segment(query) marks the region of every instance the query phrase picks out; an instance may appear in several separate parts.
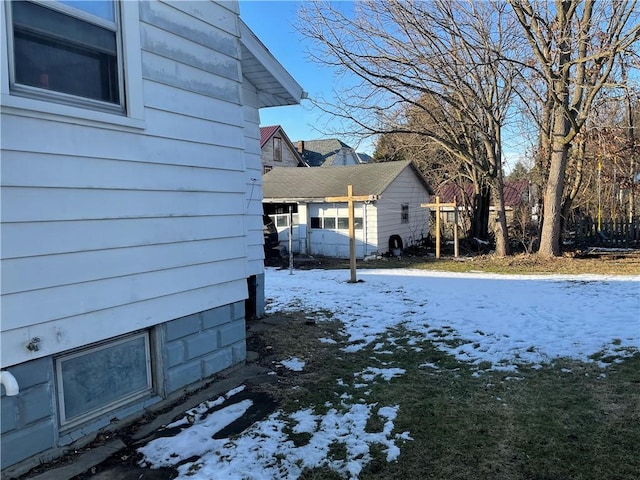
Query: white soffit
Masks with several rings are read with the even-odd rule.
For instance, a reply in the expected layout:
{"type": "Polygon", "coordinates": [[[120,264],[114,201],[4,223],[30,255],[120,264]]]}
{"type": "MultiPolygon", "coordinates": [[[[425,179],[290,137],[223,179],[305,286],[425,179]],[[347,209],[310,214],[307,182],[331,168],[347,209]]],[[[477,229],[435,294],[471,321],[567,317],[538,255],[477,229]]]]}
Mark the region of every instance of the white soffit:
{"type": "Polygon", "coordinates": [[[241,62],[242,74],[258,89],[259,108],[299,104],[302,99],[306,97],[301,86],[295,80],[275,58],[265,46],[241,19],[240,21],[241,43],[241,52],[242,58],[241,62]]]}

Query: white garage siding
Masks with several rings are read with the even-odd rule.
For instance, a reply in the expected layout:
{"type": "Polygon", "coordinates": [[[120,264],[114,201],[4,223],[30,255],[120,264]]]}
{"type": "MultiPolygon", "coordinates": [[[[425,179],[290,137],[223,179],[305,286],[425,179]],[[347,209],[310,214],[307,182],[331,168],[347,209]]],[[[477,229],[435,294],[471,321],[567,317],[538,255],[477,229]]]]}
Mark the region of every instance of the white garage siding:
{"type": "Polygon", "coordinates": [[[376,204],[377,213],[375,230],[379,252],[384,253],[389,251],[389,237],[396,234],[401,236],[405,248],[415,244],[428,235],[429,229],[429,209],[419,207],[421,203],[428,203],[430,198],[427,191],[410,168],[405,168],[388,187],[376,204]],[[402,223],[402,205],[408,205],[408,223],[402,223]]]}

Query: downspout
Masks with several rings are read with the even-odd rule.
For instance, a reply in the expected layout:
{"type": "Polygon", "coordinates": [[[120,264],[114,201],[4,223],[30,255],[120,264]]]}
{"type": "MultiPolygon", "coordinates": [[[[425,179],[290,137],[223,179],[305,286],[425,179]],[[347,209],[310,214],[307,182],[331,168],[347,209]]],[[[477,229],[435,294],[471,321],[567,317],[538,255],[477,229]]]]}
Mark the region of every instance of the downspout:
{"type": "Polygon", "coordinates": [[[10,372],[6,371],[0,371],[0,384],[4,385],[6,394],[8,396],[14,396],[18,395],[19,391],[19,387],[16,379],[10,372]]]}

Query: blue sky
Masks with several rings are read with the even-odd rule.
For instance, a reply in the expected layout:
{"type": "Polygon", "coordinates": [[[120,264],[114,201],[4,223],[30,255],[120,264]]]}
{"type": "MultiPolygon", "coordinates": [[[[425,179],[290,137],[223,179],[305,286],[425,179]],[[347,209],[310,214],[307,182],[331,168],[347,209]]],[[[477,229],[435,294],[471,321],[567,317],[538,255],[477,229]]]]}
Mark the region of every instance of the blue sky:
{"type": "MultiPolygon", "coordinates": [[[[309,60],[306,51],[310,44],[294,29],[297,22],[297,10],[302,2],[298,1],[240,0],[240,11],[242,19],[308,94],[310,98],[326,97],[331,98],[336,79],[332,71],[309,60]]],[[[333,137],[330,133],[332,119],[313,106],[309,100],[303,100],[302,105],[261,109],[261,126],[281,125],[293,143],[299,140],[308,140],[333,137]]],[[[503,153],[509,170],[527,147],[527,141],[517,134],[504,131],[503,153]]],[[[339,138],[359,151],[373,155],[375,144],[374,140],[365,141],[359,145],[351,138],[339,138]]],[[[348,2],[344,2],[344,6],[348,8],[348,2]]]]}
{"type": "MultiPolygon", "coordinates": [[[[240,0],[240,11],[242,19],[308,94],[311,99],[319,96],[330,97],[335,80],[332,71],[310,61],[306,55],[307,43],[296,30],[294,26],[297,22],[297,10],[301,2],[295,1],[266,1],[240,0]]],[[[331,118],[312,106],[310,101],[304,99],[301,105],[284,107],[265,108],[261,110],[261,126],[281,125],[289,137],[291,141],[308,140],[331,137],[326,132],[330,131],[331,118]]],[[[357,146],[352,139],[340,138],[361,152],[372,154],[374,147],[370,141],[357,146]]]]}

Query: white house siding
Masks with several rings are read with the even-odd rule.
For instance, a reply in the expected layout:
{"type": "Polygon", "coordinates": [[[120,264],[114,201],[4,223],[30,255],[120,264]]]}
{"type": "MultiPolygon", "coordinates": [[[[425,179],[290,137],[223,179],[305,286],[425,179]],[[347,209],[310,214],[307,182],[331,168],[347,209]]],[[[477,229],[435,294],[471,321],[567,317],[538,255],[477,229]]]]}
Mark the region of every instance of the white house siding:
{"type": "MultiPolygon", "coordinates": [[[[249,136],[243,122],[256,120],[251,109],[243,111],[236,2],[140,2],[138,31],[126,31],[125,35],[139,35],[142,52],[130,51],[125,55],[141,55],[144,123],[138,128],[116,118],[106,122],[56,114],[56,104],[45,101],[48,113],[3,106],[1,116],[2,321],[1,364],[25,381],[18,401],[2,396],[2,468],[56,443],[54,389],[52,355],[130,332],[163,325],[161,337],[173,348],[162,353],[166,377],[158,393],[167,393],[198,379],[200,369],[210,376],[220,362],[226,366],[244,359],[244,323],[243,302],[247,296],[247,277],[260,271],[261,246],[255,222],[245,217],[248,212],[260,215],[259,189],[247,205],[247,183],[260,178],[259,151],[244,155],[249,136]],[[202,347],[198,328],[212,328],[204,336],[230,346],[216,357],[180,367],[177,359],[202,347]],[[41,414],[36,423],[24,424],[19,405],[31,404],[31,398],[41,414]],[[37,352],[24,348],[35,336],[40,339],[37,352]],[[4,417],[15,410],[17,417],[4,417]]],[[[2,94],[7,94],[5,76],[2,94]]]]}
{"type": "MultiPolygon", "coordinates": [[[[421,203],[429,203],[429,194],[409,166],[401,172],[401,173],[389,186],[375,205],[377,212],[377,226],[371,226],[377,236],[378,252],[383,253],[389,251],[389,239],[391,235],[400,235],[403,241],[403,246],[405,247],[415,244],[428,235],[429,229],[429,209],[420,207],[421,203]],[[409,223],[401,223],[401,206],[405,203],[409,205],[409,223]]],[[[375,235],[372,230],[369,235],[375,235]]]]}
{"type": "Polygon", "coordinates": [[[234,14],[223,5],[181,2],[173,5],[140,3],[142,59],[146,129],[123,129],[108,125],[83,125],[71,118],[38,119],[3,111],[2,126],[2,203],[3,241],[2,366],[11,365],[159,323],[194,312],[246,297],[245,231],[242,218],[245,192],[243,113],[241,107],[237,41],[233,34],[191,15],[191,8],[211,9],[208,19],[229,18],[230,28],[234,14]],[[41,338],[41,349],[34,354],[24,349],[25,340],[35,336],[41,338]],[[105,320],[103,329],[89,326],[95,313],[105,320]],[[179,301],[180,294],[190,298],[190,302],[179,301]],[[220,285],[229,295],[217,294],[220,285]]]}
{"type": "Polygon", "coordinates": [[[244,205],[245,209],[245,220],[247,263],[249,280],[248,285],[248,295],[247,312],[248,316],[260,317],[264,315],[264,249],[262,193],[262,169],[260,145],[260,122],[258,106],[259,103],[257,89],[248,79],[243,77],[243,82],[242,86],[244,123],[246,177],[244,205]]]}
{"type": "Polygon", "coordinates": [[[251,276],[264,273],[264,244],[262,215],[263,211],[262,202],[262,167],[260,153],[260,135],[258,101],[256,88],[248,79],[243,79],[244,114],[245,126],[244,131],[246,148],[245,153],[246,172],[245,199],[244,205],[247,216],[245,217],[248,239],[247,243],[248,265],[248,272],[251,276]]]}

